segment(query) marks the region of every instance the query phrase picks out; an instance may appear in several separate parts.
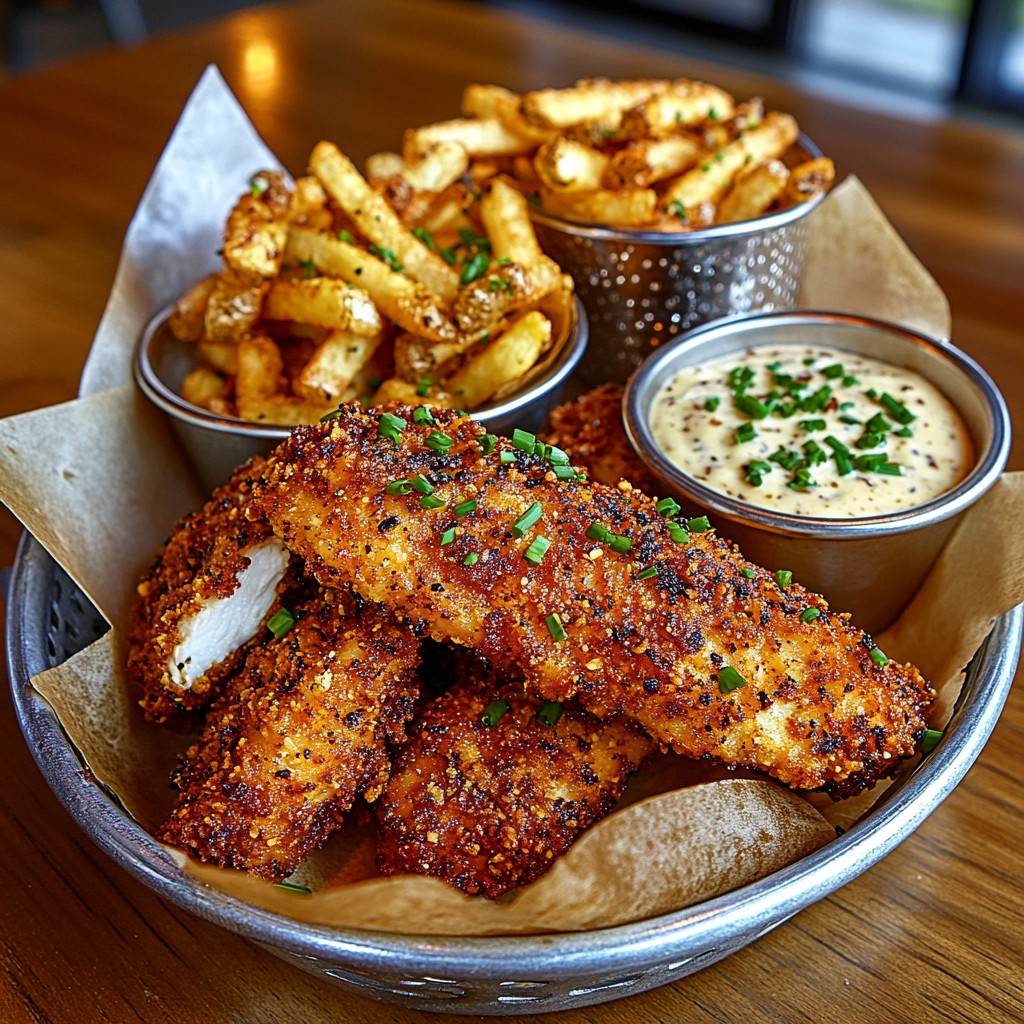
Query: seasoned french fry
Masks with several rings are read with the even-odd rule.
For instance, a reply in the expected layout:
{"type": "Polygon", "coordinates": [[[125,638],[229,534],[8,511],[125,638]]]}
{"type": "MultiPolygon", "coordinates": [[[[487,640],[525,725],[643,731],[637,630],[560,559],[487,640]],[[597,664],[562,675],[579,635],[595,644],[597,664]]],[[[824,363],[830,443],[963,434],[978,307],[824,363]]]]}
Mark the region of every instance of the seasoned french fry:
{"type": "Polygon", "coordinates": [[[217,340],[203,337],[196,345],[196,355],[197,361],[210,367],[216,371],[229,377],[233,377],[238,367],[238,342],[234,340],[217,340]]]}
{"type": "Polygon", "coordinates": [[[553,140],[540,146],[534,158],[534,165],[538,178],[549,188],[571,190],[592,190],[600,187],[610,159],[607,154],[560,135],[553,140]]]}
{"type": "Polygon", "coordinates": [[[470,84],[464,91],[462,101],[462,110],[467,117],[486,118],[497,118],[516,134],[529,139],[536,143],[544,142],[553,135],[553,130],[539,127],[531,124],[521,114],[521,96],[501,86],[493,85],[470,84]]]}
{"type": "Polygon", "coordinates": [[[459,358],[471,342],[463,341],[452,343],[431,343],[420,337],[406,332],[395,337],[393,346],[395,371],[398,376],[407,381],[415,383],[424,378],[432,380],[443,380],[449,371],[454,368],[459,358]]]}
{"type": "Polygon", "coordinates": [[[222,256],[226,266],[241,275],[256,278],[275,277],[280,269],[288,226],[287,220],[292,195],[281,172],[263,171],[253,177],[249,193],[240,198],[228,217],[222,250],[222,256]]]}
{"type": "Polygon", "coordinates": [[[466,335],[478,335],[482,332],[492,330],[495,324],[513,311],[521,308],[535,299],[534,290],[526,268],[519,264],[510,262],[499,266],[484,276],[470,283],[461,290],[453,307],[453,313],[458,329],[466,335]]]}
{"type": "Polygon", "coordinates": [[[781,160],[769,160],[754,166],[739,176],[730,190],[724,195],[717,208],[714,222],[725,224],[751,219],[762,214],[785,190],[790,175],[786,166],[781,160]]]}
{"type": "Polygon", "coordinates": [[[520,377],[534,364],[551,339],[551,323],[541,312],[533,310],[524,314],[499,336],[473,352],[459,368],[445,380],[445,385],[459,404],[471,408],[481,405],[501,388],[520,377]]]}
{"type": "Polygon", "coordinates": [[[469,167],[469,154],[463,146],[456,142],[439,141],[428,145],[421,153],[416,160],[408,163],[400,175],[416,191],[439,192],[453,184],[469,167]]]}
{"type": "Polygon", "coordinates": [[[317,347],[298,375],[293,385],[293,389],[297,395],[310,401],[337,401],[349,388],[361,370],[373,356],[383,339],[383,332],[373,337],[344,331],[333,331],[317,347]]]}
{"type": "Polygon", "coordinates": [[[268,292],[264,304],[264,315],[270,319],[283,320],[347,331],[366,336],[376,336],[382,329],[381,316],[366,291],[334,278],[313,277],[302,279],[276,281],[268,292]]]}
{"type": "Polygon", "coordinates": [[[327,194],[318,180],[311,176],[303,176],[296,180],[288,217],[291,224],[299,224],[310,227],[320,227],[325,228],[331,225],[333,217],[327,206],[327,194]]]}
{"type": "Polygon", "coordinates": [[[678,131],[683,127],[709,119],[713,121],[725,121],[733,116],[735,105],[733,97],[724,90],[710,84],[680,79],[673,83],[670,88],[649,98],[629,111],[624,117],[622,129],[624,135],[631,138],[661,137],[678,131]]]}
{"type": "Polygon", "coordinates": [[[787,198],[795,202],[804,202],[818,195],[828,189],[835,177],[835,167],[831,158],[821,157],[803,163],[795,167],[790,171],[786,189],[787,198]]]}
{"type": "Polygon", "coordinates": [[[272,339],[261,334],[240,340],[238,347],[238,363],[235,378],[235,394],[240,413],[245,418],[252,418],[246,410],[252,403],[261,401],[271,396],[282,393],[283,362],[280,351],[272,339]]]}
{"type": "Polygon", "coordinates": [[[204,336],[210,339],[236,341],[250,333],[260,317],[264,298],[270,286],[270,281],[261,279],[255,281],[247,280],[232,272],[225,272],[218,277],[208,298],[204,316],[204,336]]]}
{"type": "Polygon", "coordinates": [[[547,191],[542,194],[542,208],[552,214],[569,220],[623,227],[641,227],[650,223],[657,217],[658,195],[651,189],[626,189],[618,190],[600,189],[588,192],[565,192],[547,191]]]}
{"type": "Polygon", "coordinates": [[[405,159],[399,154],[394,152],[381,152],[370,155],[366,160],[364,167],[368,182],[375,185],[382,183],[388,179],[402,174],[406,167],[405,159]]]}
{"type": "Polygon", "coordinates": [[[430,388],[427,395],[421,394],[420,386],[397,377],[390,377],[381,382],[370,398],[370,404],[376,408],[392,403],[398,403],[416,406],[426,402],[433,406],[439,406],[449,408],[455,407],[455,402],[448,392],[434,387],[430,388]]]}
{"type": "MultiPolygon", "coordinates": [[[[393,267],[362,249],[323,232],[297,228],[289,234],[286,250],[291,260],[312,262],[317,269],[351,284],[357,282],[378,310],[401,327],[436,342],[454,340],[456,329],[442,308],[440,299],[421,284],[396,271],[393,267]]],[[[375,336],[377,331],[359,332],[375,336]]]]}
{"type": "Polygon", "coordinates": [[[610,188],[631,188],[644,187],[681,173],[695,164],[702,153],[702,144],[691,135],[679,135],[660,139],[651,139],[632,142],[615,154],[609,161],[602,180],[598,185],[610,188]]]}
{"type": "Polygon", "coordinates": [[[314,148],[310,161],[311,166],[331,196],[349,215],[362,233],[379,248],[392,252],[406,274],[424,285],[446,302],[452,301],[458,289],[458,274],[411,233],[388,203],[372,189],[348,158],[331,143],[321,142],[314,148]]]}
{"type": "Polygon", "coordinates": [[[509,155],[526,152],[535,147],[534,139],[517,133],[496,117],[479,118],[460,118],[408,130],[405,134],[403,144],[403,155],[407,163],[411,163],[432,146],[441,143],[460,145],[471,156],[509,155]]]}
{"type": "Polygon", "coordinates": [[[217,405],[226,399],[230,386],[229,379],[206,366],[197,366],[187,373],[181,385],[181,396],[185,401],[202,408],[218,411],[217,405]]]}
{"type": "Polygon", "coordinates": [[[178,340],[186,342],[197,342],[203,337],[207,305],[219,279],[219,273],[209,275],[195,284],[184,293],[173,306],[168,319],[168,326],[171,332],[178,340]]]}
{"type": "Polygon", "coordinates": [[[623,111],[666,89],[669,83],[657,80],[646,80],[615,82],[603,79],[582,80],[573,87],[562,89],[546,89],[529,92],[522,97],[521,112],[527,122],[541,127],[562,128],[592,119],[601,119],[614,111],[623,111]]]}

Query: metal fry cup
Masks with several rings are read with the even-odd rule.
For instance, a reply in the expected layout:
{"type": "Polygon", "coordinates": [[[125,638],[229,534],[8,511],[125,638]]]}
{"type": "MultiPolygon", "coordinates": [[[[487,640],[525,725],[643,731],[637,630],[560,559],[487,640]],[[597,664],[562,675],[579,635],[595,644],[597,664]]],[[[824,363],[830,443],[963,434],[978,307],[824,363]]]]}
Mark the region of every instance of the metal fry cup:
{"type": "MultiPolygon", "coordinates": [[[[795,308],[809,231],[808,217],[824,197],[823,193],[806,202],[754,220],[675,233],[618,229],[568,221],[535,210],[532,215],[537,237],[546,252],[573,278],[589,319],[590,345],[578,371],[582,379],[594,385],[611,380],[624,381],[650,352],[693,326],[728,315],[795,308]]],[[[802,133],[795,147],[802,160],[820,157],[823,153],[802,133]]]]}
{"type": "Polygon", "coordinates": [[[826,597],[835,610],[852,612],[861,628],[876,633],[891,623],[917,590],[962,513],[994,485],[1008,460],[1011,430],[1006,404],[992,380],[972,359],[954,347],[892,323],[829,312],[781,312],[720,320],[696,329],[648,359],[628,382],[623,401],[625,428],[640,457],[664,483],[667,492],[684,502],[686,508],[707,512],[719,533],[737,542],[746,557],[768,568],[792,570],[794,579],[826,597]],[[976,461],[969,473],[948,491],[917,506],[888,514],[846,518],[813,518],[762,508],[720,493],[679,469],[663,455],[648,426],[653,402],[666,383],[682,368],[784,344],[830,346],[911,369],[937,387],[960,415],[972,439],[976,461]]]}

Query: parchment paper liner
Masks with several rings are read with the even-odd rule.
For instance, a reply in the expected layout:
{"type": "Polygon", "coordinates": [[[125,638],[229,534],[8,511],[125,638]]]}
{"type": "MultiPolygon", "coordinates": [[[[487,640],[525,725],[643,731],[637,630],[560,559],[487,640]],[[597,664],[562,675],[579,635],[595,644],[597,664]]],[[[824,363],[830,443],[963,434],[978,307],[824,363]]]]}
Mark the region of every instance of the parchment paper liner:
{"type": "MultiPolygon", "coordinates": [[[[155,829],[170,808],[167,774],[185,740],[145,723],[123,684],[120,639],[134,583],[172,524],[204,497],[166,422],[135,391],[129,380],[131,348],[144,323],[191,281],[213,267],[226,211],[254,171],[276,165],[215,70],[208,69],[186,107],[128,231],[112,294],[84,372],[80,400],[0,421],[0,497],[52,554],[115,628],[62,666],[33,679],[93,771],[145,828],[155,829]]],[[[189,864],[188,870],[259,905],[311,922],[403,931],[414,921],[435,934],[489,934],[602,927],[667,912],[745,884],[809,853],[869,808],[886,786],[842,804],[803,798],[748,772],[708,778],[703,768],[669,757],[633,789],[655,793],[613,815],[582,838],[547,876],[500,903],[469,898],[432,879],[364,879],[370,859],[367,833],[349,826],[303,869],[302,876],[318,892],[306,898],[234,873],[189,864]]],[[[934,570],[900,620],[877,640],[889,656],[916,662],[940,692],[932,726],[943,727],[959,691],[963,669],[999,615],[1024,600],[1024,548],[1017,542],[1024,503],[1024,474],[1009,474],[963,518],[934,570]]],[[[945,339],[949,336],[949,304],[858,181],[848,177],[813,216],[811,257],[801,304],[888,318],[945,339]]]]}

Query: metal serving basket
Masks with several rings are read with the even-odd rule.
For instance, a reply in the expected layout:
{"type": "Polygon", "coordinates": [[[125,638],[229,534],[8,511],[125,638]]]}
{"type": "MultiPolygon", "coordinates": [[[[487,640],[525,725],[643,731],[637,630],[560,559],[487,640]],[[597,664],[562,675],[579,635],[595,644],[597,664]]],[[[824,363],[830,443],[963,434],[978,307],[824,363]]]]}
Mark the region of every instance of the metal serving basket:
{"type": "Polygon", "coordinates": [[[61,663],[103,633],[105,622],[36,540],[26,535],[20,546],[11,577],[7,616],[7,656],[15,710],[30,747],[50,787],[82,828],[122,867],[171,902],[248,938],[304,970],[384,1001],[421,1010],[505,1016],[578,1008],[639,993],[682,978],[737,951],[865,871],[909,835],[954,788],[981,751],[996,722],[1012,681],[1021,644],[1024,605],[1002,616],[970,664],[957,708],[942,743],[922,763],[901,778],[863,819],[836,840],[785,869],[728,894],[687,909],[626,926],[589,932],[490,938],[461,938],[314,927],[251,906],[191,878],[93,781],[50,708],[29,683],[32,675],[61,663]]]}

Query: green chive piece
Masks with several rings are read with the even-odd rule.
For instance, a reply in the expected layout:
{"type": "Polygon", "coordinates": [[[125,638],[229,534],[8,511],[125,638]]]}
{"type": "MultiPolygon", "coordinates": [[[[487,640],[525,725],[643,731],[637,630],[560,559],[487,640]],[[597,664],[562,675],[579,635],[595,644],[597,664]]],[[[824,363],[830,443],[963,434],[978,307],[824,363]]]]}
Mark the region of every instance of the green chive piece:
{"type": "Polygon", "coordinates": [[[755,377],[753,369],[747,366],[737,366],[730,371],[729,378],[729,385],[735,391],[742,391],[752,383],[755,377]]]}
{"type": "Polygon", "coordinates": [[[425,494],[419,498],[419,504],[423,509],[430,510],[435,510],[444,507],[446,502],[433,494],[425,494]]]}
{"type": "Polygon", "coordinates": [[[832,379],[845,376],[845,371],[842,365],[843,364],[835,363],[821,369],[821,373],[826,377],[832,379]]]}
{"type": "Polygon", "coordinates": [[[267,629],[278,639],[283,638],[291,629],[294,625],[296,620],[293,614],[287,608],[281,608],[267,621],[267,629]]]}
{"type": "Polygon", "coordinates": [[[529,454],[533,454],[536,448],[537,440],[535,435],[519,428],[514,428],[512,436],[512,443],[516,448],[529,454]]]}
{"type": "Polygon", "coordinates": [[[421,474],[411,480],[411,485],[414,490],[424,495],[432,494],[434,490],[434,485],[421,474]]]}
{"type": "Polygon", "coordinates": [[[658,566],[652,565],[642,569],[637,575],[638,580],[644,580],[653,578],[658,575],[658,566]]]}
{"type": "Polygon", "coordinates": [[[544,700],[542,703],[537,715],[538,720],[542,725],[549,726],[554,726],[562,715],[563,710],[561,702],[544,700]]]}
{"type": "Polygon", "coordinates": [[[780,447],[777,451],[767,457],[769,460],[776,463],[787,471],[792,471],[801,460],[800,454],[793,450],[784,449],[780,447]]]}
{"type": "Polygon", "coordinates": [[[541,518],[543,509],[540,502],[533,502],[515,521],[512,525],[512,533],[518,538],[523,537],[528,530],[541,518]]]}
{"type": "Polygon", "coordinates": [[[332,410],[320,417],[319,422],[322,423],[326,423],[340,417],[341,413],[341,408],[339,408],[332,410]]]}
{"type": "Polygon", "coordinates": [[[546,552],[549,548],[551,543],[549,539],[543,536],[538,535],[532,542],[523,555],[524,559],[534,565],[540,565],[546,552]]]}
{"type": "Polygon", "coordinates": [[[465,285],[483,276],[487,271],[490,261],[489,254],[481,251],[477,253],[464,265],[460,275],[460,284],[465,285]]]}
{"type": "Polygon", "coordinates": [[[886,462],[876,468],[879,474],[893,476],[901,476],[902,474],[900,465],[892,462],[886,462]]]}
{"type": "Polygon", "coordinates": [[[690,538],[690,534],[686,528],[673,520],[669,520],[667,524],[671,538],[675,543],[684,544],[689,542],[690,538]]]}
{"type": "Polygon", "coordinates": [[[545,458],[553,467],[566,466],[570,464],[569,454],[556,446],[548,445],[545,458]]]}
{"type": "Polygon", "coordinates": [[[812,394],[804,398],[800,402],[800,408],[806,412],[820,412],[828,403],[832,396],[832,390],[828,385],[824,385],[812,394]]]}
{"type": "Polygon", "coordinates": [[[885,407],[892,418],[902,425],[906,426],[913,421],[917,417],[905,405],[887,393],[883,393],[878,399],[885,407]]]}
{"type": "Polygon", "coordinates": [[[575,480],[579,474],[577,469],[570,465],[557,465],[553,467],[553,471],[556,477],[561,480],[575,480]]]}
{"type": "Polygon", "coordinates": [[[560,617],[557,613],[552,613],[546,617],[545,621],[548,630],[551,636],[554,640],[559,642],[567,639],[567,633],[560,617]]]}
{"type": "Polygon", "coordinates": [[[744,393],[737,393],[734,398],[734,403],[739,410],[749,415],[755,419],[763,419],[767,417],[777,403],[769,403],[763,402],[751,395],[744,393]]]}
{"type": "Polygon", "coordinates": [[[691,532],[696,533],[709,532],[712,528],[710,522],[707,516],[701,516],[689,519],[686,522],[687,529],[691,532]]]}
{"type": "Polygon", "coordinates": [[[613,535],[608,542],[609,546],[615,551],[621,553],[626,553],[632,548],[632,541],[628,536],[622,535],[613,535]]]}
{"type": "Polygon", "coordinates": [[[823,430],[827,428],[827,421],[824,419],[817,418],[815,419],[806,419],[797,422],[800,428],[809,432],[823,430]]]}
{"type": "Polygon", "coordinates": [[[430,232],[422,227],[414,227],[411,233],[429,249],[435,252],[436,248],[434,240],[430,232]]]}
{"type": "Polygon", "coordinates": [[[793,573],[789,570],[777,570],[775,574],[775,578],[780,587],[784,588],[790,586],[792,582],[793,573]]]}
{"type": "Polygon", "coordinates": [[[275,886],[283,889],[287,891],[305,895],[312,895],[312,888],[285,880],[275,883],[275,886]]]}
{"type": "Polygon", "coordinates": [[[745,422],[738,427],[734,432],[734,439],[736,443],[746,443],[755,439],[758,435],[757,431],[753,423],[745,422]]]}
{"type": "Polygon", "coordinates": [[[827,459],[825,452],[815,441],[811,440],[802,445],[803,452],[808,465],[811,466],[823,464],[827,459]]]}
{"type": "Polygon", "coordinates": [[[817,619],[821,613],[817,607],[808,607],[801,612],[800,617],[802,622],[809,623],[817,619]]]}
{"type": "Polygon", "coordinates": [[[726,666],[718,673],[718,685],[720,693],[725,694],[747,685],[747,681],[743,677],[736,669],[730,666],[726,666]]]}
{"type": "Polygon", "coordinates": [[[474,566],[480,559],[479,553],[473,551],[466,554],[465,558],[463,560],[463,564],[467,566],[474,566]]]}
{"type": "Polygon", "coordinates": [[[478,503],[476,499],[467,499],[455,505],[453,509],[454,516],[460,518],[476,511],[478,507],[478,503]]]}
{"type": "Polygon", "coordinates": [[[414,423],[418,425],[433,425],[435,421],[432,411],[427,406],[418,406],[413,410],[412,417],[414,423]]]}
{"type": "Polygon", "coordinates": [[[853,460],[854,467],[862,472],[873,472],[877,471],[888,461],[884,453],[871,453],[857,456],[853,460]]]}
{"type": "Polygon", "coordinates": [[[487,456],[493,452],[497,444],[497,439],[496,435],[490,434],[483,434],[478,440],[482,455],[487,456]]]}
{"type": "Polygon", "coordinates": [[[746,567],[741,570],[741,574],[748,579],[752,579],[756,578],[757,574],[755,570],[751,568],[746,567]]]}
{"type": "Polygon", "coordinates": [[[397,479],[386,485],[385,492],[389,494],[400,495],[405,495],[410,493],[413,489],[413,485],[411,481],[407,479],[397,479]]]}
{"type": "Polygon", "coordinates": [[[337,234],[337,239],[349,245],[353,244],[354,240],[352,234],[346,230],[340,230],[337,234]]]}
{"type": "Polygon", "coordinates": [[[614,534],[606,527],[595,521],[590,524],[585,532],[585,536],[590,539],[601,542],[607,542],[614,534]]]}
{"type": "Polygon", "coordinates": [[[671,497],[667,497],[657,501],[656,508],[658,513],[664,517],[669,518],[678,514],[681,510],[681,506],[671,497]]]}
{"type": "Polygon", "coordinates": [[[870,650],[870,657],[873,662],[881,667],[883,667],[889,663],[889,659],[880,648],[875,647],[870,650]]]}
{"type": "Polygon", "coordinates": [[[718,408],[720,404],[720,398],[716,396],[712,396],[707,398],[704,404],[704,409],[709,412],[715,412],[718,408]]]}
{"type": "Polygon", "coordinates": [[[501,720],[510,710],[510,704],[505,700],[501,699],[490,703],[482,712],[480,720],[483,725],[489,727],[494,727],[498,725],[501,720]]]}
{"type": "Polygon", "coordinates": [[[250,179],[249,186],[250,193],[255,197],[260,195],[269,188],[267,181],[259,175],[255,175],[250,179]]]}
{"type": "Polygon", "coordinates": [[[378,420],[378,428],[377,435],[393,441],[397,443],[399,435],[406,426],[407,422],[404,418],[390,413],[382,413],[378,420]]]}
{"type": "Polygon", "coordinates": [[[792,479],[786,484],[791,490],[808,490],[816,485],[807,468],[798,468],[794,474],[792,479]]]}
{"type": "Polygon", "coordinates": [[[754,460],[745,467],[744,479],[753,486],[757,487],[762,485],[764,476],[772,471],[772,464],[761,460],[754,460]]]}
{"type": "Polygon", "coordinates": [[[455,528],[451,527],[442,533],[441,542],[441,546],[446,546],[454,541],[455,537],[455,528]]]}
{"type": "Polygon", "coordinates": [[[852,375],[847,375],[842,378],[842,382],[843,386],[848,387],[854,386],[860,383],[856,377],[852,375]]]}
{"type": "Polygon", "coordinates": [[[898,430],[894,431],[895,435],[902,438],[912,438],[914,434],[910,427],[903,427],[898,430]]]}
{"type": "Polygon", "coordinates": [[[443,432],[435,430],[430,433],[424,440],[425,445],[436,452],[442,453],[447,451],[454,443],[454,439],[443,432]]]}
{"type": "Polygon", "coordinates": [[[944,734],[942,730],[926,729],[921,739],[922,754],[928,754],[932,752],[943,737],[944,734]]]}
{"type": "Polygon", "coordinates": [[[516,463],[516,457],[515,452],[506,449],[501,451],[499,457],[500,463],[505,464],[516,463]]]}

